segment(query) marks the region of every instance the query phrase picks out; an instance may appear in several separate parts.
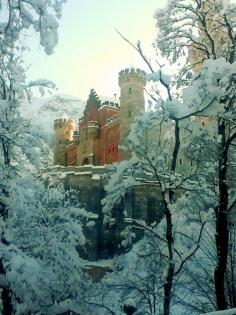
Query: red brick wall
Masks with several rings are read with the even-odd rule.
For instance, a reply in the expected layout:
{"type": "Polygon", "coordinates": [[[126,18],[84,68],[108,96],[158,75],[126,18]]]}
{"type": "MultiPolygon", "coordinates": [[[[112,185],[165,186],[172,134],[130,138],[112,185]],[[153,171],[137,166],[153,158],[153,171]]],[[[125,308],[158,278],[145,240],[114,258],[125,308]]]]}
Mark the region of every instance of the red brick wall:
{"type": "Polygon", "coordinates": [[[89,106],[86,113],[87,119],[85,120],[90,121],[97,121],[98,119],[98,112],[95,107],[90,106],[90,108],[89,106]]]}
{"type": "Polygon", "coordinates": [[[99,165],[110,164],[119,161],[119,153],[118,149],[119,141],[119,122],[115,122],[110,125],[102,127],[100,130],[99,144],[98,153],[98,157],[99,165]]]}
{"type": "Polygon", "coordinates": [[[66,162],[67,166],[69,166],[76,165],[77,157],[77,146],[75,145],[71,145],[69,146],[68,146],[66,151],[68,152],[66,152],[67,160],[66,158],[67,164],[66,162]]]}
{"type": "Polygon", "coordinates": [[[104,126],[106,122],[106,119],[113,117],[119,113],[119,109],[118,108],[114,108],[107,106],[103,106],[98,112],[98,116],[99,124],[100,126],[104,126]]]}
{"type": "MultiPolygon", "coordinates": [[[[80,119],[79,128],[81,132],[81,128],[87,128],[88,121],[98,121],[99,127],[98,138],[95,139],[94,158],[95,165],[99,165],[110,164],[119,161],[119,153],[118,149],[119,141],[119,121],[117,121],[117,116],[119,113],[119,108],[113,108],[109,106],[104,106],[98,110],[94,106],[89,106],[86,111],[84,117],[80,119]],[[109,122],[107,121],[113,117],[114,117],[114,121],[109,122]]],[[[77,145],[67,146],[67,165],[76,165],[76,162],[79,156],[80,147],[77,145]]],[[[92,153],[90,152],[84,152],[85,155],[92,153]]],[[[86,141],[88,134],[87,136],[87,132],[84,140],[86,141]]]]}

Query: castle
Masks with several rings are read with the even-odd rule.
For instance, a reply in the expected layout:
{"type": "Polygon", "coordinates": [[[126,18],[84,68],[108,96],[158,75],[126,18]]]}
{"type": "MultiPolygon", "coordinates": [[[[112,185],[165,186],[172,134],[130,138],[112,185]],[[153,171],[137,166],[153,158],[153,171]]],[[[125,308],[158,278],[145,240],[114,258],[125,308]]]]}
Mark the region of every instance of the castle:
{"type": "Polygon", "coordinates": [[[109,98],[99,97],[94,90],[91,90],[84,112],[84,116],[80,118],[78,129],[75,126],[73,120],[67,119],[57,119],[54,123],[55,140],[54,155],[54,165],[71,166],[80,166],[89,164],[97,166],[114,163],[128,158],[129,154],[128,152],[121,151],[118,149],[127,145],[127,137],[132,123],[140,111],[144,111],[144,99],[145,71],[138,69],[131,68],[120,71],[119,76],[120,98],[109,98]]]}
{"type": "MultiPolygon", "coordinates": [[[[114,207],[113,212],[115,219],[111,227],[104,225],[101,199],[105,197],[104,187],[107,183],[104,175],[106,171],[106,165],[125,160],[129,158],[129,152],[118,149],[127,145],[127,138],[132,123],[140,111],[144,111],[145,105],[144,98],[145,74],[143,70],[131,68],[122,70],[119,74],[120,98],[105,98],[97,95],[95,91],[91,89],[85,108],[83,117],[79,121],[78,130],[72,119],[57,119],[54,123],[55,138],[54,155],[54,167],[46,171],[48,175],[59,179],[66,189],[72,188],[78,191],[81,204],[86,210],[96,215],[95,224],[92,228],[85,226],[84,231],[87,241],[85,253],[81,248],[79,254],[89,260],[94,260],[111,257],[119,252],[119,245],[122,239],[120,232],[125,225],[129,224],[123,216],[123,211],[126,210],[129,218],[134,218],[144,220],[149,223],[160,220],[163,214],[161,198],[161,193],[157,187],[151,187],[146,183],[135,188],[130,188],[125,195],[121,203],[114,207]]],[[[143,233],[136,231],[139,238],[143,233]]]]}
{"type": "MultiPolygon", "coordinates": [[[[129,157],[129,153],[118,149],[127,145],[127,137],[132,123],[140,111],[144,111],[144,97],[145,75],[144,71],[132,68],[123,70],[119,73],[120,98],[104,98],[97,95],[95,91],[91,90],[82,118],[80,118],[77,129],[72,119],[57,119],[54,123],[55,138],[54,155],[54,167],[48,170],[48,175],[60,179],[66,188],[78,189],[81,204],[87,210],[96,215],[90,219],[94,221],[94,226],[84,226],[84,233],[87,241],[85,250],[79,248],[80,256],[93,262],[98,260],[112,257],[121,251],[120,245],[122,238],[120,231],[127,225],[132,223],[132,219],[144,220],[149,224],[155,221],[160,222],[164,212],[162,194],[161,190],[156,186],[151,185],[150,181],[145,181],[137,187],[130,187],[125,194],[120,204],[114,206],[111,223],[107,227],[103,222],[103,214],[101,200],[105,195],[104,187],[107,183],[104,174],[106,170],[105,165],[124,160],[129,157]],[[125,210],[127,217],[122,216],[125,210]]],[[[199,72],[206,57],[195,43],[188,46],[189,59],[195,73],[199,72]]],[[[193,117],[194,121],[199,121],[204,125],[215,124],[209,119],[207,112],[202,115],[193,117]]],[[[229,168],[229,186],[234,185],[236,174],[235,162],[229,168]]],[[[177,166],[185,173],[188,161],[181,154],[177,166]]],[[[224,42],[227,37],[217,36],[219,50],[224,48],[224,42]]],[[[100,265],[91,263],[91,271],[99,273],[96,268],[100,265]]],[[[140,230],[136,230],[137,239],[142,236],[140,230]]],[[[236,216],[230,215],[230,221],[235,222],[236,216]]],[[[152,142],[146,137],[147,145],[152,142]]],[[[105,271],[104,260],[101,268],[105,271]]],[[[236,213],[234,208],[231,214],[236,213]]]]}

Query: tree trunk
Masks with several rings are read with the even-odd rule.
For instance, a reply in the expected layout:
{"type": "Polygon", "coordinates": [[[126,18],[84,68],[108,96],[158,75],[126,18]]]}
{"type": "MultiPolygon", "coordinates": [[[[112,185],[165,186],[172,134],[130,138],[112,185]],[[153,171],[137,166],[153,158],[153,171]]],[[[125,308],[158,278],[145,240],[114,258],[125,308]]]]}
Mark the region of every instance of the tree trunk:
{"type": "Polygon", "coordinates": [[[5,166],[9,166],[10,164],[9,146],[9,145],[3,138],[2,140],[2,148],[3,152],[4,164],[5,166]]]}
{"type": "Polygon", "coordinates": [[[171,191],[165,191],[163,197],[165,207],[166,229],[166,237],[168,249],[168,264],[167,271],[165,279],[164,288],[164,300],[163,305],[164,315],[169,315],[170,313],[170,308],[172,289],[174,276],[175,266],[173,262],[173,229],[171,212],[169,209],[168,205],[172,196],[172,195],[171,191]],[[167,197],[168,199],[165,198],[167,197]]]}
{"type": "Polygon", "coordinates": [[[164,311],[164,315],[169,315],[170,313],[170,306],[172,290],[174,274],[174,271],[175,267],[173,262],[169,262],[169,265],[167,270],[167,274],[164,285],[164,306],[163,304],[164,311]]]}
{"type": "MultiPolygon", "coordinates": [[[[12,315],[13,313],[12,299],[11,296],[12,295],[11,292],[10,288],[6,287],[3,287],[2,290],[1,294],[2,306],[2,315],[12,315]]],[[[5,270],[3,264],[2,259],[0,259],[0,275],[5,275],[5,270]]]]}
{"type": "MultiPolygon", "coordinates": [[[[172,291],[173,283],[174,279],[175,265],[173,261],[173,232],[172,217],[171,212],[168,205],[172,202],[174,194],[172,190],[168,189],[163,194],[163,199],[165,207],[166,229],[166,237],[168,249],[168,265],[167,272],[164,285],[164,301],[163,305],[164,315],[170,315],[170,308],[172,291]]],[[[171,171],[173,173],[175,173],[178,156],[180,145],[180,134],[179,123],[177,119],[175,121],[175,144],[172,156],[171,171]]]]}
{"type": "Polygon", "coordinates": [[[217,258],[217,264],[215,270],[214,276],[215,282],[215,291],[218,310],[222,310],[227,309],[227,301],[225,291],[225,281],[227,265],[228,249],[229,240],[228,217],[228,195],[227,174],[228,152],[229,147],[226,138],[226,128],[224,120],[220,120],[218,123],[218,133],[221,137],[219,157],[219,169],[218,173],[219,183],[219,201],[218,205],[216,209],[216,231],[215,238],[216,242],[217,258]]]}
{"type": "MultiPolygon", "coordinates": [[[[12,292],[9,286],[4,286],[2,289],[1,295],[2,305],[2,315],[12,315],[13,313],[12,296],[12,292]]],[[[4,221],[7,219],[8,215],[8,210],[7,206],[3,203],[0,202],[0,216],[2,217],[4,221]]],[[[6,274],[2,259],[0,259],[0,275],[3,276],[6,274]]],[[[1,243],[7,246],[9,245],[8,241],[6,240],[4,236],[4,232],[2,232],[1,243]]],[[[6,165],[6,161],[10,162],[9,157],[8,159],[8,154],[5,155],[6,152],[4,150],[4,158],[5,164],[8,168],[9,165],[6,165]]],[[[9,197],[9,193],[4,189],[2,190],[2,194],[9,197]]]]}

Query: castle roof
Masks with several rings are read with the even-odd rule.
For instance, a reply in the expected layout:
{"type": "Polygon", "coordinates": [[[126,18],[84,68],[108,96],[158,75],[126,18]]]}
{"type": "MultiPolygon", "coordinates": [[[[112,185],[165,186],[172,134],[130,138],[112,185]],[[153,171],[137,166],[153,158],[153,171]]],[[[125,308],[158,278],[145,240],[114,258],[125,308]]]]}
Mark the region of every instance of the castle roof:
{"type": "Polygon", "coordinates": [[[108,105],[118,107],[120,106],[120,102],[119,98],[113,97],[114,98],[110,97],[109,97],[98,94],[98,97],[101,102],[102,105],[108,105]]]}
{"type": "Polygon", "coordinates": [[[87,102],[84,113],[85,113],[88,107],[91,106],[95,107],[97,110],[104,106],[109,106],[119,108],[120,104],[120,103],[119,99],[114,97],[114,98],[109,97],[100,95],[98,95],[94,89],[91,89],[87,102]]]}
{"type": "Polygon", "coordinates": [[[87,105],[92,105],[90,104],[94,105],[99,108],[101,104],[101,102],[95,90],[93,89],[91,89],[90,92],[87,102],[87,105]]]}

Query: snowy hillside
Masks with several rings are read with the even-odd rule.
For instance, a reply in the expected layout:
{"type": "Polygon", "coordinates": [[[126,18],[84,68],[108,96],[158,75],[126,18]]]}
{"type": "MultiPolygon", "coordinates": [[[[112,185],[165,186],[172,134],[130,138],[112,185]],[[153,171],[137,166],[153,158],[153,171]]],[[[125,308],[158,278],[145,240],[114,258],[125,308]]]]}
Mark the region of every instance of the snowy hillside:
{"type": "Polygon", "coordinates": [[[33,98],[30,102],[26,101],[21,107],[21,113],[24,118],[28,118],[31,122],[33,126],[35,126],[44,138],[51,139],[53,134],[53,128],[54,120],[58,118],[71,118],[75,120],[76,124],[82,115],[84,107],[84,101],[76,97],[65,95],[55,95],[48,98],[33,98]]]}
{"type": "Polygon", "coordinates": [[[54,120],[58,118],[70,118],[74,120],[76,124],[82,115],[84,107],[84,102],[78,98],[66,95],[55,95],[48,98],[32,98],[30,102],[26,101],[20,106],[21,114],[24,118],[29,119],[32,126],[31,133],[35,139],[34,149],[39,159],[42,166],[44,167],[52,164],[53,158],[53,132],[54,120]]]}

